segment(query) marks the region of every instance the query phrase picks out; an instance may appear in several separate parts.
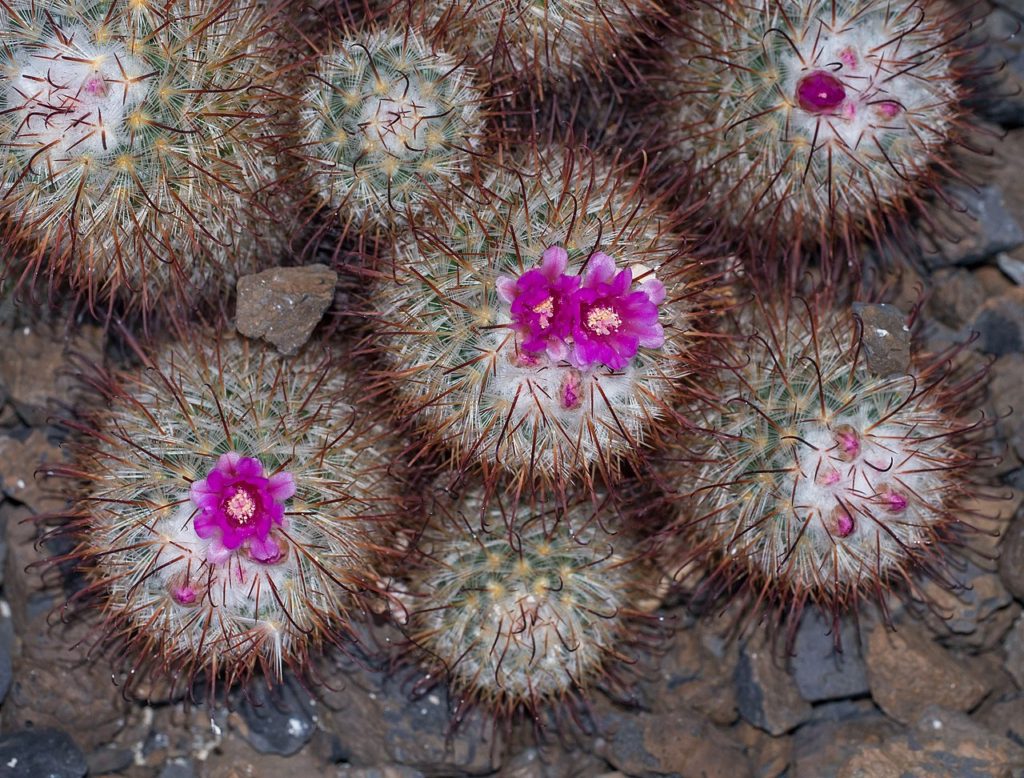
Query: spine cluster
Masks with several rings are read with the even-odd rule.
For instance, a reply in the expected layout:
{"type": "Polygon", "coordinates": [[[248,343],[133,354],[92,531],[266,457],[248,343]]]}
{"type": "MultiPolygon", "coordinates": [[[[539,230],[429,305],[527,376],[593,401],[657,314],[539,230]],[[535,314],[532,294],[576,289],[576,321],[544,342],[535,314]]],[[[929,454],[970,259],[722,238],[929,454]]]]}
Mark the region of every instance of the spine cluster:
{"type": "Polygon", "coordinates": [[[419,545],[425,559],[412,574],[405,600],[408,604],[407,631],[434,676],[447,672],[453,699],[461,700],[456,720],[467,707],[479,704],[505,717],[522,710],[535,716],[547,704],[573,701],[624,663],[631,663],[630,646],[636,633],[637,600],[645,579],[643,565],[628,556],[623,538],[614,538],[601,528],[600,510],[587,503],[563,506],[542,499],[515,505],[471,487],[450,507],[437,511],[441,519],[427,530],[419,545]]]}

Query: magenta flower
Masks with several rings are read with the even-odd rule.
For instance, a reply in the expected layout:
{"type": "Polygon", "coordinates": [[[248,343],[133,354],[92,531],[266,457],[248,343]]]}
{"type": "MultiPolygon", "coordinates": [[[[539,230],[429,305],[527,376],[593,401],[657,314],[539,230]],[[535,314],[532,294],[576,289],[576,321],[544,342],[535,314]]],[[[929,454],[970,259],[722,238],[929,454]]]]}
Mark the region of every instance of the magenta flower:
{"type": "Polygon", "coordinates": [[[665,338],[662,325],[658,321],[658,305],[665,299],[665,288],[658,280],[650,279],[642,283],[637,290],[632,291],[632,273],[628,268],[617,272],[612,258],[600,251],[591,256],[581,286],[574,295],[575,313],[572,333],[573,343],[570,359],[577,368],[584,369],[601,363],[614,370],[625,368],[640,346],[647,348],[659,348],[664,344],[665,338]]]}
{"type": "Polygon", "coordinates": [[[515,327],[521,336],[520,348],[530,353],[546,352],[554,360],[566,359],[568,355],[567,339],[572,329],[573,295],[580,283],[580,277],[565,274],[568,258],[567,252],[562,247],[552,246],[543,252],[541,266],[527,271],[517,279],[502,277],[498,279],[497,290],[502,299],[511,304],[511,316],[515,327]]]}
{"type": "Polygon", "coordinates": [[[271,536],[272,527],[284,525],[284,502],[295,494],[296,488],[291,474],[283,472],[266,478],[260,460],[231,452],[221,456],[215,466],[203,480],[193,483],[189,494],[198,511],[194,523],[196,534],[201,538],[214,538],[207,552],[208,561],[214,564],[224,563],[244,543],[251,558],[258,562],[271,563],[279,560],[284,552],[271,536]]]}

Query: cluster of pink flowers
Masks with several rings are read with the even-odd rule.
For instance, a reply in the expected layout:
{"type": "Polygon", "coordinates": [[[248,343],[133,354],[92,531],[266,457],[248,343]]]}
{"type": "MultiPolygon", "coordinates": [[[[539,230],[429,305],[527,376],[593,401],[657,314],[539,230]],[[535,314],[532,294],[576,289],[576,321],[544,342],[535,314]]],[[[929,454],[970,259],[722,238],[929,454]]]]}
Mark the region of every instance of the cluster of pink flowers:
{"type": "Polygon", "coordinates": [[[582,275],[565,274],[569,256],[563,247],[553,246],[544,251],[540,267],[528,270],[516,279],[501,277],[497,284],[498,293],[511,307],[512,325],[519,335],[519,347],[530,355],[545,352],[553,360],[566,361],[582,371],[602,364],[614,370],[622,370],[636,354],[639,347],[658,348],[664,344],[664,330],[658,319],[658,307],[665,298],[665,286],[653,278],[645,280],[634,290],[631,269],[616,270],[614,259],[599,251],[591,256],[582,275]]]}
{"type": "Polygon", "coordinates": [[[291,473],[283,472],[266,477],[260,460],[231,452],[222,455],[205,479],[193,483],[189,496],[198,510],[193,528],[200,538],[213,538],[206,554],[211,565],[226,562],[239,548],[244,548],[253,561],[270,564],[280,560],[285,550],[272,536],[272,528],[284,525],[284,502],[295,494],[296,488],[291,473]]]}

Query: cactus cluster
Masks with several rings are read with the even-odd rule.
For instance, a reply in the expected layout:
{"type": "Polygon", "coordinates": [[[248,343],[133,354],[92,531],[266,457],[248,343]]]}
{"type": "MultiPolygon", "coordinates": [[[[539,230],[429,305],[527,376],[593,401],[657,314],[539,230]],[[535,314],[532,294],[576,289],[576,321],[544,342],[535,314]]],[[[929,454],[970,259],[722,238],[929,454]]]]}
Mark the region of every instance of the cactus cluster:
{"type": "Polygon", "coordinates": [[[185,685],[204,670],[212,683],[222,667],[229,681],[247,677],[257,666],[270,678],[280,678],[284,666],[301,666],[310,650],[345,629],[349,613],[361,609],[359,591],[380,589],[380,550],[402,503],[386,434],[351,399],[354,393],[351,379],[330,354],[309,351],[290,361],[237,338],[198,332],[192,345],[169,344],[139,370],[96,373],[93,382],[105,400],[76,424],[82,432],[70,474],[83,483],[72,530],[80,545],[75,554],[101,599],[106,639],[138,663],[131,678],[170,673],[185,685]]]}
{"type": "MultiPolygon", "coordinates": [[[[883,234],[933,187],[963,124],[959,17],[936,0],[697,0],[679,14],[657,0],[363,3],[358,22],[336,3],[290,4],[252,0],[10,0],[0,3],[0,212],[8,253],[2,285],[39,275],[104,309],[134,353],[106,355],[121,366],[89,368],[68,419],[74,463],[55,470],[74,484],[70,553],[101,616],[102,643],[127,660],[135,678],[168,673],[183,686],[302,671],[319,647],[375,630],[364,610],[400,622],[415,670],[449,682],[457,714],[476,704],[509,719],[576,702],[618,677],[676,570],[698,568],[733,596],[744,588],[795,617],[807,602],[838,612],[944,566],[978,476],[976,397],[946,355],[882,377],[869,368],[849,300],[885,294],[827,270],[828,248],[883,234]],[[235,277],[251,269],[303,261],[316,250],[296,239],[306,225],[330,235],[343,288],[332,298],[335,327],[314,328],[314,339],[288,358],[237,336],[224,316],[235,277]],[[621,66],[647,104],[637,112],[608,74],[621,66]],[[128,314],[157,309],[176,325],[158,333],[128,314]],[[578,117],[570,90],[608,100],[578,117]],[[613,125],[578,135],[562,126],[564,117],[613,125]],[[538,131],[526,140],[510,136],[521,117],[538,131]],[[185,313],[213,326],[182,325],[185,313]]],[[[267,314],[307,307],[293,286],[266,282],[267,314]]]]}
{"type": "Polygon", "coordinates": [[[317,197],[332,209],[338,210],[341,220],[359,225],[385,223],[415,214],[434,199],[443,198],[462,173],[479,143],[483,125],[479,108],[485,98],[472,73],[453,55],[431,49],[414,30],[392,29],[343,40],[320,55],[301,101],[300,132],[297,148],[317,197]]]}

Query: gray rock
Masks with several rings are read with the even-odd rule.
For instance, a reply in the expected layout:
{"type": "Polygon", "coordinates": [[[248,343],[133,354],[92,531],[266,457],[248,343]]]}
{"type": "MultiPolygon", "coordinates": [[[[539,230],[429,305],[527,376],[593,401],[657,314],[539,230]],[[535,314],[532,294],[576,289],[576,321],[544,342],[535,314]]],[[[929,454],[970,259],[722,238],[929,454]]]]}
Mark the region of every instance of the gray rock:
{"type": "Polygon", "coordinates": [[[980,57],[979,66],[996,71],[982,80],[980,94],[969,101],[969,105],[987,120],[1008,127],[1018,127],[1024,124],[1024,35],[1022,29],[1024,18],[1012,2],[997,2],[981,21],[977,42],[981,44],[975,50],[980,57]]]}
{"type": "Polygon", "coordinates": [[[628,713],[606,708],[595,715],[601,737],[595,742],[595,751],[628,776],[672,774],[710,778],[741,778],[754,775],[742,746],[727,733],[709,724],[706,718],[694,712],[678,711],[668,714],[628,713]]]}
{"type": "Polygon", "coordinates": [[[6,600],[0,600],[0,705],[4,701],[11,685],[13,675],[12,662],[12,654],[14,650],[14,633],[13,622],[10,616],[10,608],[6,600]]]}
{"type": "Polygon", "coordinates": [[[1012,676],[1019,687],[1024,688],[1024,615],[1015,622],[1012,629],[1007,633],[1003,644],[1006,658],[1005,665],[1006,671],[1012,676]]]}
{"type": "Polygon", "coordinates": [[[275,346],[282,354],[293,354],[306,342],[334,298],[338,275],[324,265],[316,264],[302,267],[276,268],[240,278],[237,284],[237,298],[236,327],[241,334],[253,338],[261,338],[275,346]]]}
{"type": "Polygon", "coordinates": [[[0,769],[5,778],[81,778],[86,775],[88,768],[84,755],[66,733],[52,729],[26,729],[0,736],[0,769]]]}
{"type": "Polygon", "coordinates": [[[1024,287],[1013,287],[1003,295],[987,301],[977,313],[969,328],[979,333],[978,348],[988,353],[999,356],[1024,352],[1024,287]]]}
{"type": "Polygon", "coordinates": [[[96,776],[120,772],[126,769],[134,763],[134,754],[132,750],[114,745],[107,745],[90,753],[86,758],[89,774],[96,776]]]}
{"type": "Polygon", "coordinates": [[[1024,457],[1024,354],[1008,354],[995,360],[990,369],[990,379],[988,390],[996,416],[997,429],[1008,445],[1012,446],[1019,456],[1024,457]]]}
{"type": "Polygon", "coordinates": [[[836,651],[836,642],[832,633],[833,626],[831,618],[826,618],[817,608],[807,608],[804,613],[794,641],[791,669],[794,679],[802,697],[809,702],[817,702],[861,695],[869,691],[867,674],[859,644],[858,634],[855,626],[846,619],[840,623],[840,640],[841,650],[836,651]]]}
{"type": "Polygon", "coordinates": [[[853,303],[853,310],[862,322],[862,339],[868,368],[877,375],[884,376],[907,373],[910,363],[910,349],[911,337],[905,314],[894,306],[886,304],[853,303]]]}
{"type": "Polygon", "coordinates": [[[1020,610],[997,573],[981,568],[968,558],[956,569],[950,571],[950,579],[958,585],[951,589],[947,583],[930,579],[922,582],[920,589],[921,603],[914,610],[936,635],[941,636],[943,644],[950,648],[983,649],[996,646],[1013,623],[1020,610]]]}
{"type": "Polygon", "coordinates": [[[1024,285],[1024,260],[1013,257],[1005,253],[1000,253],[997,257],[997,263],[1000,270],[1017,285],[1024,285]]]}
{"type": "Polygon", "coordinates": [[[924,259],[929,265],[936,266],[955,264],[967,265],[981,262],[1001,252],[1010,251],[1024,244],[1024,213],[1020,213],[1022,204],[1016,202],[1014,191],[998,182],[980,187],[977,191],[959,184],[950,184],[947,188],[950,198],[964,209],[965,213],[942,213],[938,221],[945,222],[947,235],[932,236],[933,246],[925,249],[924,259]]]}
{"type": "Polygon", "coordinates": [[[166,760],[157,778],[195,778],[195,769],[191,760],[182,758],[175,758],[166,760]]]}
{"type": "Polygon", "coordinates": [[[385,765],[374,767],[356,767],[349,765],[342,765],[334,774],[335,778],[425,778],[425,774],[418,770],[400,765],[385,765]]]}
{"type": "Polygon", "coordinates": [[[271,689],[261,683],[252,684],[245,692],[239,707],[239,712],[246,725],[239,734],[259,753],[288,756],[297,752],[311,739],[317,727],[312,712],[312,700],[290,680],[271,689]]]}
{"type": "Polygon", "coordinates": [[[812,713],[811,705],[802,698],[793,678],[785,671],[785,662],[777,659],[763,639],[743,645],[735,673],[737,704],[741,717],[751,724],[774,735],[781,735],[793,729],[810,718],[812,713]]]}
{"type": "Polygon", "coordinates": [[[396,675],[357,669],[338,661],[319,671],[331,680],[331,687],[319,690],[321,706],[319,710],[320,725],[327,733],[336,735],[340,743],[340,755],[353,766],[368,767],[390,764],[400,764],[431,774],[462,774],[477,775],[491,773],[502,767],[503,733],[484,713],[471,708],[455,730],[451,732],[453,707],[442,686],[411,701],[409,690],[396,675]]]}

